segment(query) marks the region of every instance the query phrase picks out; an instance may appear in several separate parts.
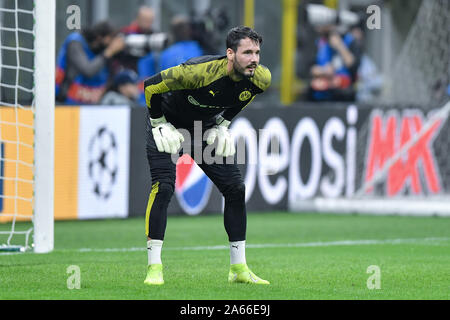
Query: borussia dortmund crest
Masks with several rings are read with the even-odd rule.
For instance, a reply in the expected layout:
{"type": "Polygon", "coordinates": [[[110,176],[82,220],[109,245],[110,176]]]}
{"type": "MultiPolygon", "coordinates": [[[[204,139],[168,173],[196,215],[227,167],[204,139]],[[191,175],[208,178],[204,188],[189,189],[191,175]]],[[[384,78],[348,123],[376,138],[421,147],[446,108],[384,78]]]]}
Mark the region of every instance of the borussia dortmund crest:
{"type": "Polygon", "coordinates": [[[249,99],[250,99],[251,95],[251,92],[246,90],[246,91],[241,92],[241,94],[239,96],[240,101],[245,101],[249,99]]]}

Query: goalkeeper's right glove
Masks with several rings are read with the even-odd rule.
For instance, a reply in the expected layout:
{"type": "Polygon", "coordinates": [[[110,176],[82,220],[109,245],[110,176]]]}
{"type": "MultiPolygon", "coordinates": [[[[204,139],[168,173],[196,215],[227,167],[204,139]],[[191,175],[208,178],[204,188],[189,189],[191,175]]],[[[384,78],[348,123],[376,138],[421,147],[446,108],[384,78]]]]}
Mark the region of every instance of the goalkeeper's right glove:
{"type": "Polygon", "coordinates": [[[150,121],[153,128],[152,131],[153,135],[158,151],[167,153],[176,154],[180,148],[181,144],[184,140],[183,136],[171,123],[167,122],[164,116],[154,119],[150,118],[150,121]]]}

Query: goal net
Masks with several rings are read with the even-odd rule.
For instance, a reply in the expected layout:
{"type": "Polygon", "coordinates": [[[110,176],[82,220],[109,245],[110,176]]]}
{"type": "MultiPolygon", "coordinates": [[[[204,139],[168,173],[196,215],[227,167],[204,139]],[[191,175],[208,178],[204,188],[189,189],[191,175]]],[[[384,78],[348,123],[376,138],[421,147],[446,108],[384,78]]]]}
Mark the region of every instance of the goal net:
{"type": "Polygon", "coordinates": [[[355,192],[339,199],[317,199],[317,206],[320,211],[355,212],[378,214],[434,215],[450,216],[450,123],[448,119],[450,114],[450,61],[450,2],[446,0],[424,1],[421,4],[400,51],[393,64],[385,76],[385,90],[378,108],[373,110],[358,129],[355,161],[356,165],[355,192]]]}
{"type": "Polygon", "coordinates": [[[55,4],[54,0],[0,0],[0,251],[24,251],[32,249],[36,252],[50,252],[53,248],[53,169],[54,87],[54,36],[55,4]]]}

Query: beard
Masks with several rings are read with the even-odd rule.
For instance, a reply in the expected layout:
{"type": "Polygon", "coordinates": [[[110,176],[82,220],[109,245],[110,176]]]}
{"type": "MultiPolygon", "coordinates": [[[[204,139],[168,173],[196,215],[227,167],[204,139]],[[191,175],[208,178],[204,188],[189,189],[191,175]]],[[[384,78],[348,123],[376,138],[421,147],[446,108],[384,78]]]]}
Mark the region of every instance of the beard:
{"type": "Polygon", "coordinates": [[[254,73],[257,66],[256,64],[251,64],[244,67],[239,64],[235,59],[233,62],[233,67],[235,72],[245,78],[250,78],[254,76],[254,73]],[[250,70],[246,69],[250,67],[252,67],[255,69],[252,71],[248,71],[250,70]]]}

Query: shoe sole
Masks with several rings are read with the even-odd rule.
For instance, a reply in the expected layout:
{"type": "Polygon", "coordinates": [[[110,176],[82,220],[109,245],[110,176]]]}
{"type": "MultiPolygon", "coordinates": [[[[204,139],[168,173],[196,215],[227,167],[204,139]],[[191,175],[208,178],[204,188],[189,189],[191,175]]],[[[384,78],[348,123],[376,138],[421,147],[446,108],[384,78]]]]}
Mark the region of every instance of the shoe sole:
{"type": "Polygon", "coordinates": [[[144,284],[149,285],[163,285],[164,283],[165,282],[161,282],[155,283],[157,282],[152,282],[144,281],[144,284]]]}

